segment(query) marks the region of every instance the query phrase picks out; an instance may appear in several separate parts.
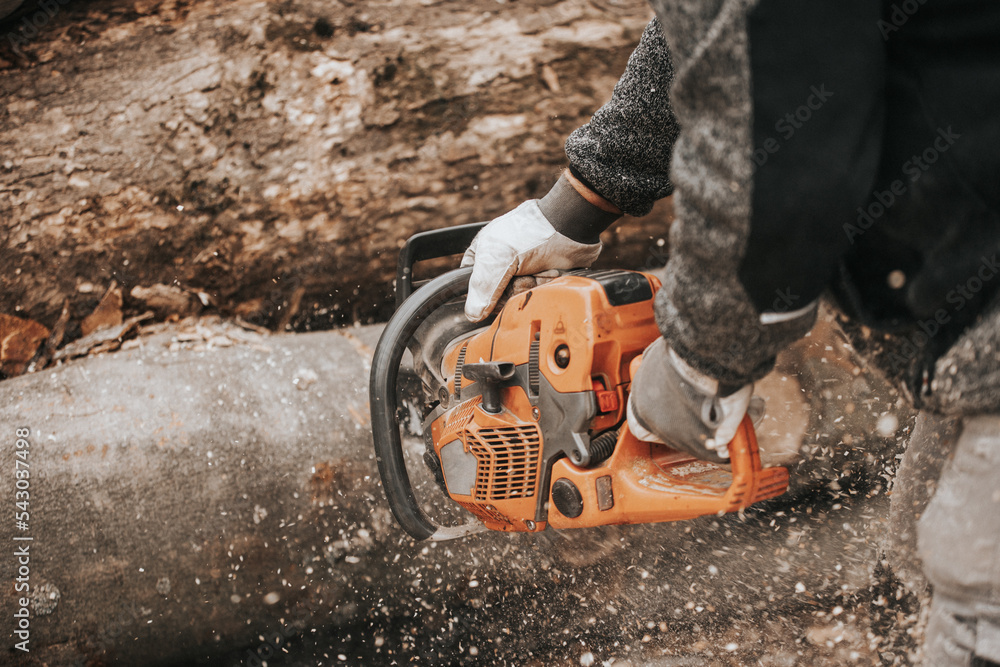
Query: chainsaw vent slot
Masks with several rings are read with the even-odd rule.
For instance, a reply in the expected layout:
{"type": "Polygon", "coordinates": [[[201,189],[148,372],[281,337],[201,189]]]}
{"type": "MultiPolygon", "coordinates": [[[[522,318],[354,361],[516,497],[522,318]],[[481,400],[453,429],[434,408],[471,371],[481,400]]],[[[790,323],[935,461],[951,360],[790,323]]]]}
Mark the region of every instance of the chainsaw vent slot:
{"type": "Polygon", "coordinates": [[[536,426],[521,426],[482,428],[474,433],[469,433],[468,441],[470,449],[479,461],[474,496],[477,501],[514,499],[532,497],[535,493],[540,445],[540,435],[536,426]]]}
{"type": "Polygon", "coordinates": [[[512,525],[511,521],[503,514],[491,505],[483,505],[460,501],[457,503],[482,521],[487,523],[492,522],[507,526],[512,525]]]}
{"type": "Polygon", "coordinates": [[[468,343],[462,346],[457,359],[453,385],[454,387],[454,395],[457,399],[461,397],[461,390],[464,366],[468,343]]]}
{"type": "Polygon", "coordinates": [[[472,418],[476,406],[478,402],[474,400],[469,400],[455,408],[447,417],[446,428],[449,431],[456,431],[466,426],[472,418]]]}
{"type": "Polygon", "coordinates": [[[539,366],[540,358],[540,341],[536,337],[530,344],[529,351],[528,374],[528,390],[530,396],[538,396],[540,389],[540,370],[539,366]]]}

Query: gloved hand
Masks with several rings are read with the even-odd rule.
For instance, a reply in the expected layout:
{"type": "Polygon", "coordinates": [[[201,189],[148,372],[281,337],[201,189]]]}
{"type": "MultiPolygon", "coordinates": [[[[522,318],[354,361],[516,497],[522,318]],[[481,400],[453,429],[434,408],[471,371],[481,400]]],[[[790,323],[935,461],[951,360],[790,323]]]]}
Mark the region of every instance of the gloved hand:
{"type": "Polygon", "coordinates": [[[482,321],[492,311],[507,284],[513,276],[534,274],[553,269],[565,269],[589,267],[603,249],[600,242],[590,244],[580,243],[565,236],[555,229],[539,208],[538,200],[529,200],[491,222],[478,233],[463,257],[461,266],[474,266],[465,307],[466,316],[473,322],[482,321]]]}
{"type": "Polygon", "coordinates": [[[542,199],[527,201],[512,211],[494,220],[481,230],[465,253],[461,266],[474,266],[465,310],[467,317],[475,323],[486,318],[496,305],[510,279],[514,276],[533,275],[553,270],[589,267],[601,252],[600,233],[621,216],[622,212],[582,182],[568,168],[542,199]]]}
{"type": "Polygon", "coordinates": [[[676,354],[662,337],[646,348],[632,383],[627,409],[628,428],[640,440],[663,443],[703,460],[721,463],[729,459],[728,444],[735,435],[753,399],[757,402],[756,407],[762,416],[763,403],[759,397],[752,397],[753,385],[749,383],[739,388],[720,386],[719,382],[694,369],[676,354]]]}

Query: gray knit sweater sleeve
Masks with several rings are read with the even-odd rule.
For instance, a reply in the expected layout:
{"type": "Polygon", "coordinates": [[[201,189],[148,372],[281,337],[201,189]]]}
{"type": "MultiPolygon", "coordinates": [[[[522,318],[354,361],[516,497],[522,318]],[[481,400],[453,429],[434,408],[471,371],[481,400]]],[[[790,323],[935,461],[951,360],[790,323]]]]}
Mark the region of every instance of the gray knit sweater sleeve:
{"type": "Polygon", "coordinates": [[[763,319],[738,276],[749,236],[754,172],[752,158],[752,112],[747,15],[756,0],[651,0],[659,18],[648,25],[608,103],[567,139],[566,150],[573,170],[588,185],[627,214],[645,215],[656,200],[673,193],[676,220],[670,231],[670,258],[663,287],[657,295],[656,316],[661,332],[675,351],[693,367],[729,385],[758,380],[772,368],[777,352],[809,331],[817,311],[806,305],[797,316],[763,319]]]}
{"type": "Polygon", "coordinates": [[[658,21],[654,19],[646,28],[639,44],[630,58],[625,72],[615,87],[611,100],[595,113],[590,122],[573,132],[564,146],[573,171],[590,187],[627,214],[639,216],[649,213],[655,201],[671,194],[673,187],[669,178],[671,152],[679,130],[669,99],[669,91],[674,72],[666,41],[658,21]]]}
{"type": "Polygon", "coordinates": [[[772,369],[776,353],[809,331],[816,318],[815,308],[803,308],[800,316],[765,324],[737,275],[749,237],[753,180],[750,71],[746,15],[754,0],[723,0],[715,2],[694,2],[690,0],[654,0],[652,4],[666,29],[666,39],[671,45],[676,71],[670,97],[682,130],[675,143],[672,168],[676,220],[669,233],[670,255],[663,287],[656,296],[656,316],[661,332],[677,353],[695,368],[725,383],[738,384],[757,380],[772,369]]]}

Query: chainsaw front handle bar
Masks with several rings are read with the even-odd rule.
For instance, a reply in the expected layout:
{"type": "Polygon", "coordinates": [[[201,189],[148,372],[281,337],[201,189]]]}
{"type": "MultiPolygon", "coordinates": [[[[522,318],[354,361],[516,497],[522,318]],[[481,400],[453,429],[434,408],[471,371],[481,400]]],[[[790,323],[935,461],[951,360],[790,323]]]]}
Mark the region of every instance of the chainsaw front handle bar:
{"type": "Polygon", "coordinates": [[[417,540],[443,540],[457,538],[487,529],[479,522],[450,527],[439,527],[429,519],[417,503],[405,464],[397,416],[397,384],[400,364],[407,346],[413,335],[425,318],[443,304],[467,294],[472,268],[468,267],[450,271],[434,279],[415,292],[400,305],[385,327],[374,352],[369,389],[369,398],[376,460],[384,490],[394,517],[407,533],[417,540]]]}

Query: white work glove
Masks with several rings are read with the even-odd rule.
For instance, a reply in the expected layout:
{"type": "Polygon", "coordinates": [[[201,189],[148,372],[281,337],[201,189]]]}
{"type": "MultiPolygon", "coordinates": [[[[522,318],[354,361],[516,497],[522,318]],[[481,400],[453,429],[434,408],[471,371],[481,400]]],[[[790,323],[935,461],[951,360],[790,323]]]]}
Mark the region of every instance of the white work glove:
{"type": "Polygon", "coordinates": [[[491,222],[478,233],[463,256],[461,267],[473,266],[465,309],[466,316],[474,323],[485,319],[493,309],[511,278],[515,276],[531,275],[554,269],[568,269],[589,267],[601,253],[602,243],[585,244],[574,241],[556,231],[539,209],[538,200],[529,200],[491,222]]]}
{"type": "Polygon", "coordinates": [[[629,430],[640,440],[665,444],[701,459],[719,463],[729,459],[728,448],[749,408],[755,421],[763,415],[763,400],[753,396],[753,384],[747,384],[723,397],[720,393],[720,383],[693,368],[677,355],[662,337],[646,348],[632,383],[627,408],[629,430]]]}

